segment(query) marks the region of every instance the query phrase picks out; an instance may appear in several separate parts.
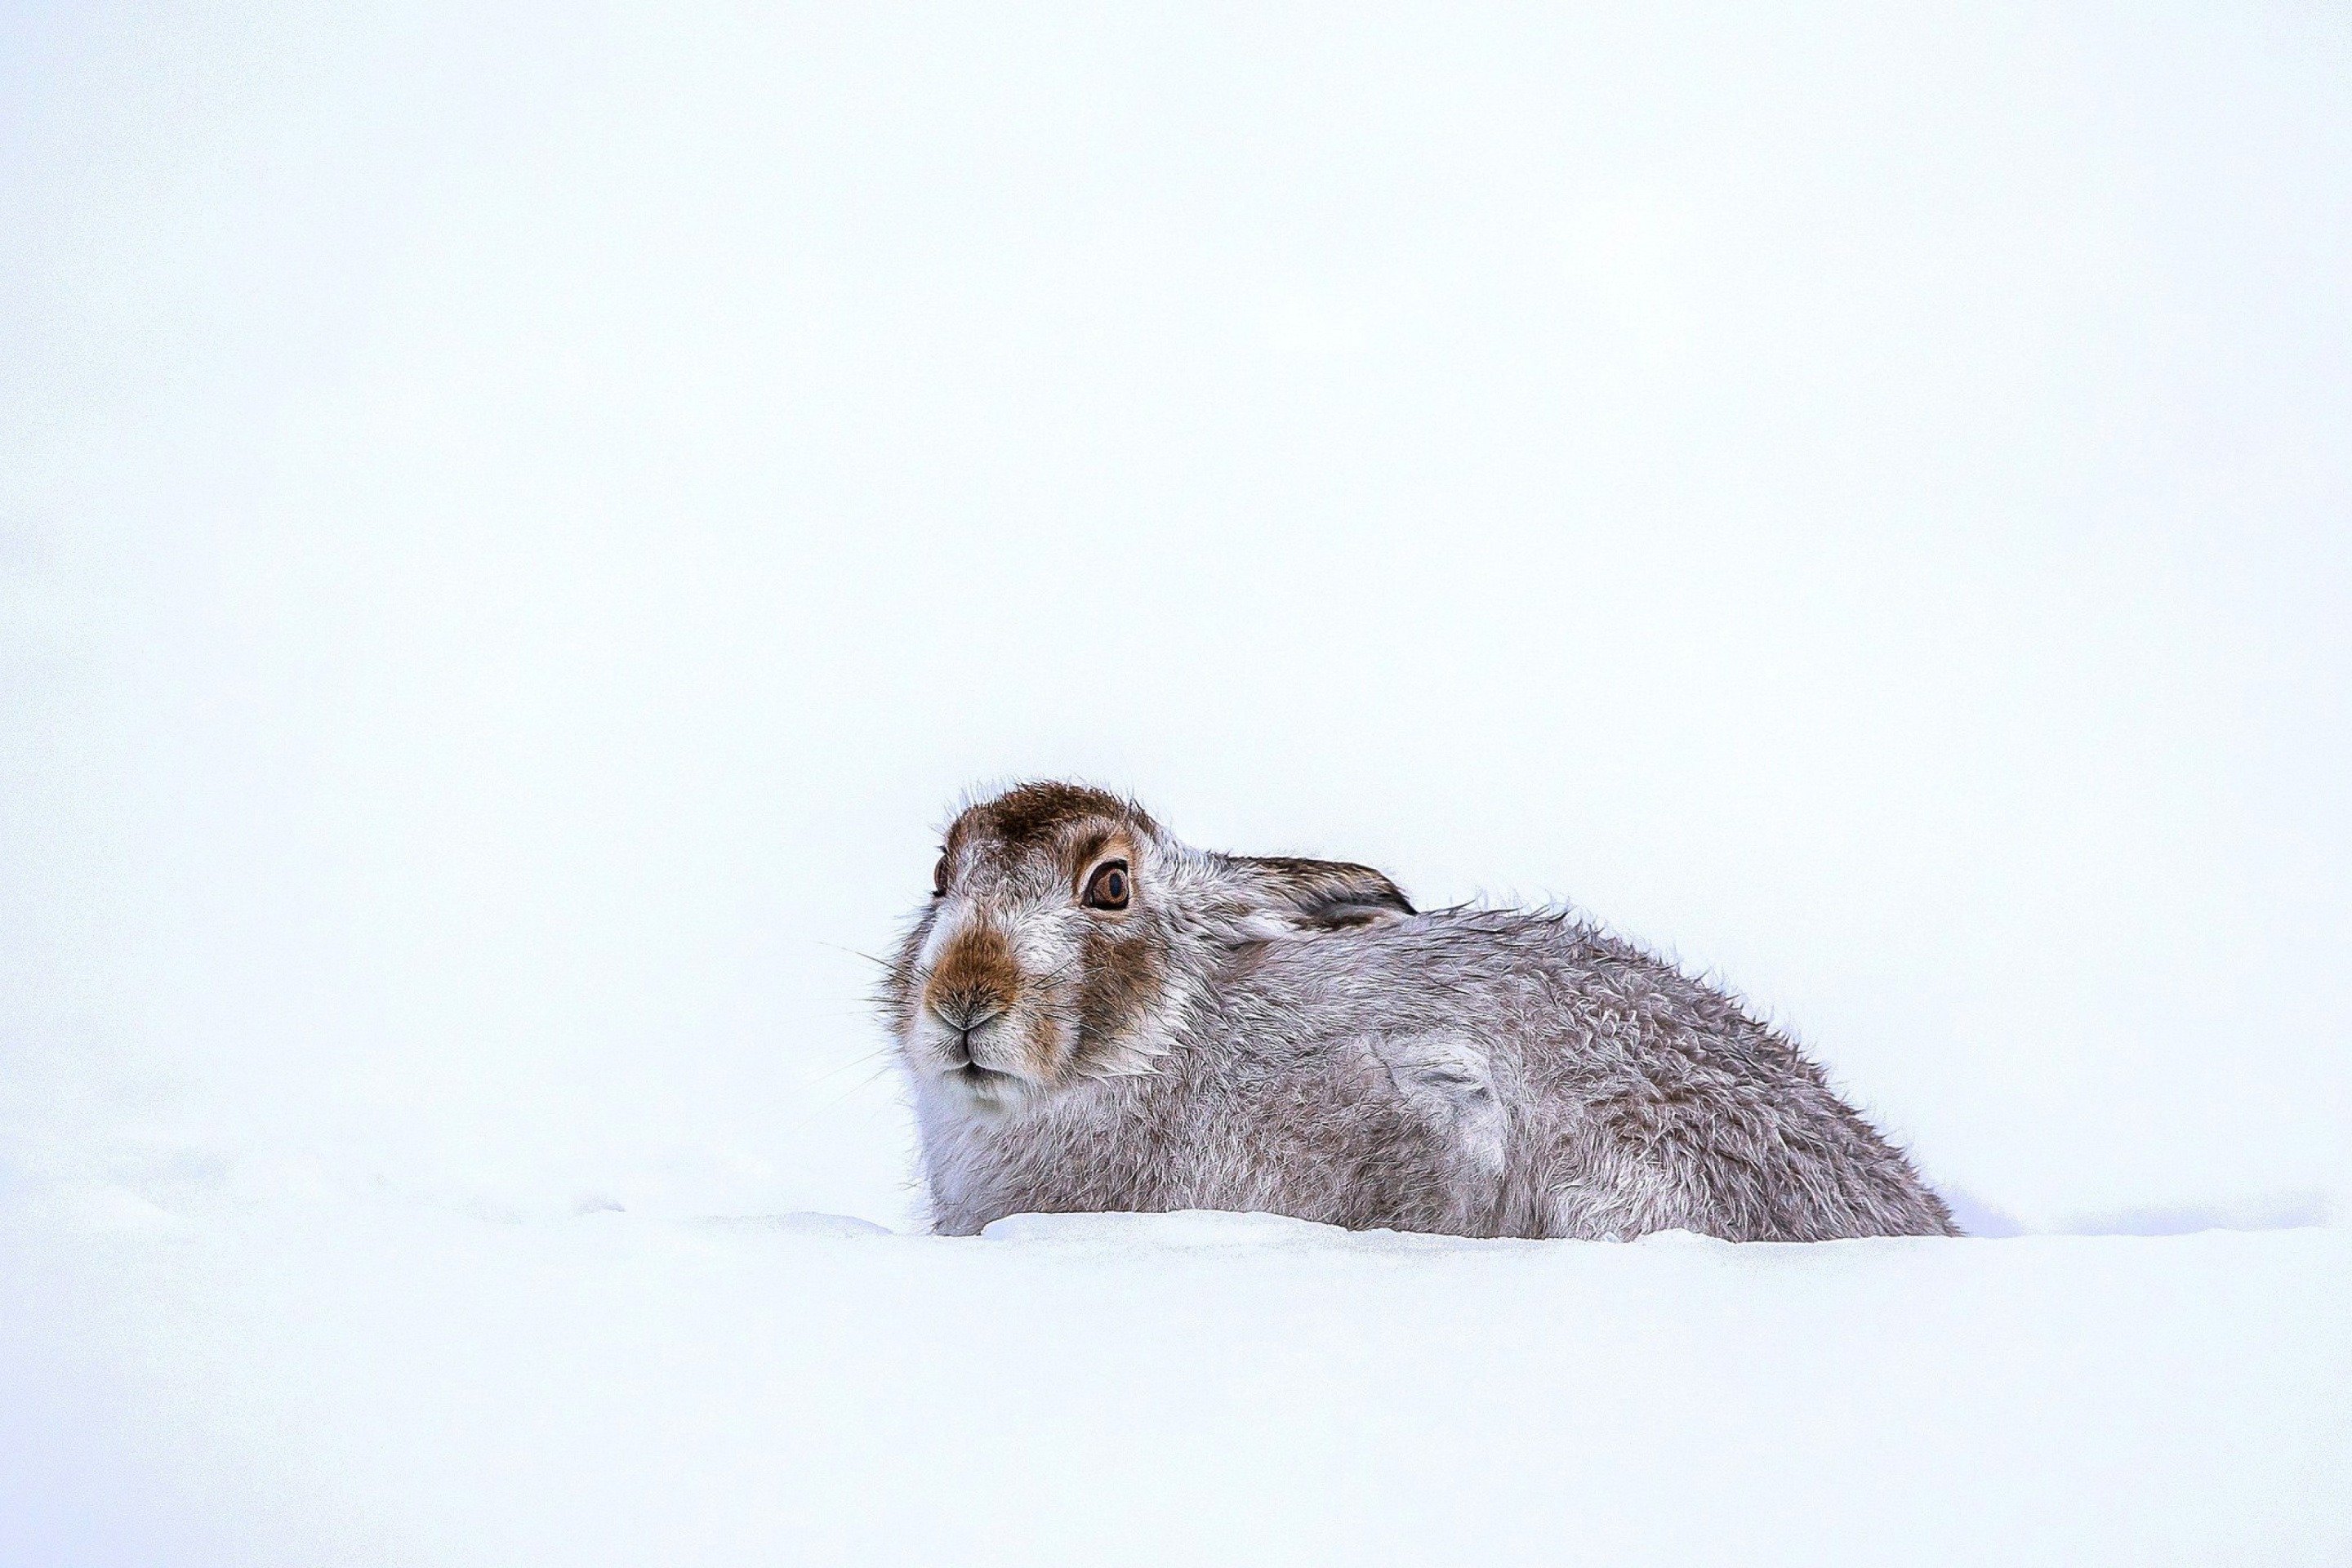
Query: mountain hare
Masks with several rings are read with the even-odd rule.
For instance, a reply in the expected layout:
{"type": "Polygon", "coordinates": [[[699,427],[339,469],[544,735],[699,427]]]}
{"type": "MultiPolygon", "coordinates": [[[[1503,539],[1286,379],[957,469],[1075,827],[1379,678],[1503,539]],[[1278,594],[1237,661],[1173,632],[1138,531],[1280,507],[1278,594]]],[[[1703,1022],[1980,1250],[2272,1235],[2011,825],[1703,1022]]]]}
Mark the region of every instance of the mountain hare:
{"type": "Polygon", "coordinates": [[[1386,876],[1357,864],[1205,853],[1181,844],[1137,805],[1089,788],[1032,783],[962,812],[949,831],[931,894],[891,966],[883,1000],[912,1089],[936,1230],[967,1235],[1010,1213],[1218,1209],[1272,1212],[1339,1226],[1480,1236],[1622,1237],[1678,1226],[1737,1240],[1958,1234],[1948,1211],[1905,1159],[1828,1088],[1820,1069],[1729,997],[1566,915],[1462,909],[1417,912],[1386,876]]]}

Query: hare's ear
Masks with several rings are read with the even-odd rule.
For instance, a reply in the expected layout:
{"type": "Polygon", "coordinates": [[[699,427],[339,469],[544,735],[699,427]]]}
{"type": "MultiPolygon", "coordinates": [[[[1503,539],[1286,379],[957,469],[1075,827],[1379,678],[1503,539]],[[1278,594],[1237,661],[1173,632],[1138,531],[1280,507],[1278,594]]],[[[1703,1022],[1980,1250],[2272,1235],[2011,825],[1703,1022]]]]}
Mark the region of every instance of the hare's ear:
{"type": "Polygon", "coordinates": [[[1282,935],[1304,936],[1360,929],[1416,913],[1402,890],[1381,872],[1358,864],[1296,858],[1235,856],[1227,861],[1249,885],[1260,914],[1282,935]]]}

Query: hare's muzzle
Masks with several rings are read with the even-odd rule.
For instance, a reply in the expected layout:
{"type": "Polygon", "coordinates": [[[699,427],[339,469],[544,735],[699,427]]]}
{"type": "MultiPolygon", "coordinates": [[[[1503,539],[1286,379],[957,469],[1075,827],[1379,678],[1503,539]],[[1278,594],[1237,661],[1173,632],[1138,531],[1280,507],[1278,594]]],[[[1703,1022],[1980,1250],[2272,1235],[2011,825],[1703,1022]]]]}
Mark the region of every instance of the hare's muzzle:
{"type": "Polygon", "coordinates": [[[973,1060],[972,1043],[992,1022],[1012,1009],[1021,991],[1021,973],[1008,941],[992,926],[977,922],[954,935],[939,956],[925,988],[923,1005],[951,1038],[950,1056],[973,1060]]]}

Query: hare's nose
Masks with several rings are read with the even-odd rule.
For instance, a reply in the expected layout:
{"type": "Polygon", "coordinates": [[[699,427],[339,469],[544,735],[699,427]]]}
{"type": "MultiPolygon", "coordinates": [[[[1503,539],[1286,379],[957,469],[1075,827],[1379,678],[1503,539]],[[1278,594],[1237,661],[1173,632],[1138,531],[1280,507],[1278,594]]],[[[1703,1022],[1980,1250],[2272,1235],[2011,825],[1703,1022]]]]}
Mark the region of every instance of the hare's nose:
{"type": "Polygon", "coordinates": [[[965,994],[933,999],[929,1005],[932,1012],[945,1024],[968,1041],[969,1035],[1008,1009],[1005,1000],[996,995],[965,994]]]}

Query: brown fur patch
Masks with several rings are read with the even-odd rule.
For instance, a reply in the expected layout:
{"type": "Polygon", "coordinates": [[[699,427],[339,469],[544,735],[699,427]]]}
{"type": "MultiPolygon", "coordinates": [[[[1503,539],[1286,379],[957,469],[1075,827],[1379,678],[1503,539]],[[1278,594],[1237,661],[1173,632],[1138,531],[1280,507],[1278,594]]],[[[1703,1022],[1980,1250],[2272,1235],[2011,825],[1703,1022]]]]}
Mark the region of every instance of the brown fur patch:
{"type": "Polygon", "coordinates": [[[951,1022],[968,1011],[1001,1012],[1011,1007],[1020,993],[1022,973],[1005,935],[991,925],[974,922],[951,938],[935,966],[927,988],[926,1000],[951,1022]]]}
{"type": "Polygon", "coordinates": [[[1024,784],[966,811],[950,828],[948,847],[951,853],[974,834],[993,837],[1017,848],[1045,843],[1071,824],[1094,819],[1137,823],[1150,830],[1150,820],[1138,809],[1104,791],[1047,781],[1024,784]]]}
{"type": "Polygon", "coordinates": [[[1121,939],[1109,931],[1099,930],[1088,932],[1080,966],[1084,977],[1076,1011],[1082,1034],[1089,1042],[1120,1037],[1139,1025],[1162,994],[1167,977],[1164,959],[1149,942],[1121,939]]]}

